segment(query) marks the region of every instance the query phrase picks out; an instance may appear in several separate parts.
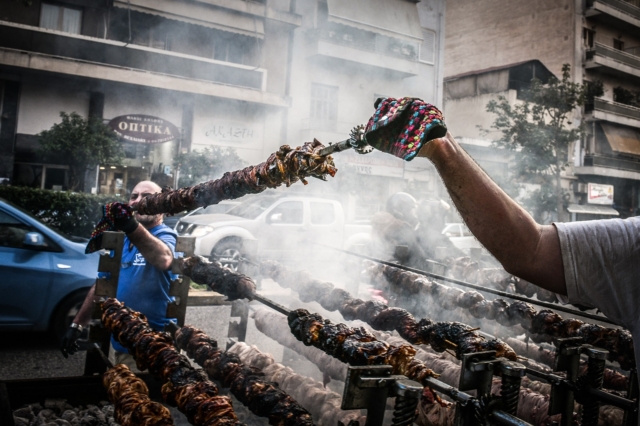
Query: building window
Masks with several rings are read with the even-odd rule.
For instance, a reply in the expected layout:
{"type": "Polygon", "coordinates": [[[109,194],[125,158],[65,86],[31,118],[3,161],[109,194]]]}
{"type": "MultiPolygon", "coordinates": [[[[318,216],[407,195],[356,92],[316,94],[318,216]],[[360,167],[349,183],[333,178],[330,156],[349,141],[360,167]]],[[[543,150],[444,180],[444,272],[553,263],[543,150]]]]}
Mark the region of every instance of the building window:
{"type": "Polygon", "coordinates": [[[624,51],[624,43],[622,40],[614,39],[613,42],[613,48],[619,50],[624,51]]]}
{"type": "Polygon", "coordinates": [[[61,31],[80,35],[82,14],[81,10],[66,7],[47,3],[42,3],[41,7],[40,26],[42,28],[61,31]]]}
{"type": "Polygon", "coordinates": [[[311,100],[310,117],[316,127],[315,128],[331,131],[335,131],[337,124],[338,92],[338,87],[312,83],[311,90],[311,100]]]}
{"type": "Polygon", "coordinates": [[[583,42],[585,47],[590,49],[594,47],[595,37],[595,31],[587,28],[583,28],[583,42]]]}
{"type": "Polygon", "coordinates": [[[431,64],[435,63],[435,51],[436,33],[430,30],[422,29],[423,39],[422,43],[420,45],[420,50],[419,61],[429,63],[431,64]]]}

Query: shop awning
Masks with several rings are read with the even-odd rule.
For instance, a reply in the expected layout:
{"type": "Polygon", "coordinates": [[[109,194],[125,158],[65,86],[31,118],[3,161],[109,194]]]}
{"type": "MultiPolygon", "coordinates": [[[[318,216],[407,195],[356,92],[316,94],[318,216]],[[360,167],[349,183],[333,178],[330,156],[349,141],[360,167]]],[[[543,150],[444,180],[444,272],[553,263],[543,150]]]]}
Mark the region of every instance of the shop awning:
{"type": "Polygon", "coordinates": [[[392,37],[409,39],[411,41],[421,41],[423,36],[418,16],[416,3],[405,0],[328,0],[328,12],[330,21],[385,35],[392,37]]]}
{"type": "Polygon", "coordinates": [[[116,0],[113,6],[139,12],[152,14],[169,19],[176,20],[220,30],[260,38],[264,38],[264,21],[250,15],[219,8],[213,8],[207,5],[194,2],[190,2],[187,8],[182,2],[171,0],[123,0],[116,0]]]}
{"type": "Polygon", "coordinates": [[[628,154],[640,156],[640,131],[630,127],[618,126],[603,122],[601,125],[607,139],[613,151],[628,154]]]}
{"type": "Polygon", "coordinates": [[[570,213],[587,214],[607,215],[614,216],[619,216],[619,212],[612,208],[608,206],[597,205],[589,204],[586,205],[570,204],[567,209],[570,213]]]}

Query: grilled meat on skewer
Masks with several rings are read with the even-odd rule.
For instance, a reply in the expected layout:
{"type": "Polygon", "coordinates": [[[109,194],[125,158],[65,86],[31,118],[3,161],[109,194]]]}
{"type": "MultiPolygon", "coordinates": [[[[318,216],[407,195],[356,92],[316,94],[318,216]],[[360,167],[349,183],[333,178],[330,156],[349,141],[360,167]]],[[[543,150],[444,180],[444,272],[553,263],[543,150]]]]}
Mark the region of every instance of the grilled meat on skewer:
{"type": "Polygon", "coordinates": [[[427,377],[437,377],[437,375],[419,360],[414,359],[415,349],[409,345],[393,346],[378,340],[364,328],[352,328],[342,324],[334,324],[317,314],[311,314],[302,308],[291,312],[288,317],[289,328],[297,339],[302,341],[305,345],[314,346],[322,350],[326,353],[350,365],[391,365],[393,369],[393,374],[402,374],[414,380],[422,383],[427,377]]]}
{"type": "Polygon", "coordinates": [[[261,273],[271,278],[284,287],[291,288],[299,293],[300,297],[303,302],[315,300],[329,311],[338,310],[346,320],[353,320],[357,319],[365,322],[375,329],[385,331],[396,330],[404,339],[413,344],[429,344],[437,351],[441,352],[448,349],[453,350],[459,358],[464,354],[490,350],[495,350],[498,357],[505,357],[512,360],[516,360],[516,354],[508,345],[498,339],[486,340],[476,333],[473,328],[461,323],[451,322],[434,322],[427,318],[416,321],[412,314],[401,308],[391,308],[382,302],[374,301],[365,301],[354,298],[344,290],[336,288],[330,283],[322,282],[312,279],[306,272],[292,271],[275,261],[263,261],[260,266],[261,273]]]}
{"type": "MultiPolygon", "coordinates": [[[[291,395],[304,406],[308,407],[314,419],[324,425],[337,425],[340,421],[344,426],[352,422],[358,421],[360,425],[365,425],[366,417],[361,415],[360,410],[354,410],[344,411],[340,409],[342,399],[340,395],[325,388],[323,384],[312,379],[297,374],[290,368],[276,362],[271,355],[262,353],[254,346],[250,346],[242,342],[238,342],[227,352],[237,355],[244,364],[253,367],[259,367],[263,372],[267,380],[277,382],[282,389],[291,395]]],[[[280,314],[279,319],[284,322],[284,318],[280,314]]],[[[325,354],[321,354],[326,358],[332,359],[325,354]]],[[[342,379],[347,376],[343,374],[342,379]]]]}
{"type": "Polygon", "coordinates": [[[257,194],[269,188],[275,188],[283,184],[289,186],[299,180],[306,184],[305,178],[312,176],[326,181],[326,175],[334,176],[337,170],[331,156],[321,157],[317,152],[325,147],[315,139],[313,142],[306,142],[300,147],[292,149],[287,145],[283,145],[264,162],[241,170],[225,173],[222,178],[175,190],[167,188],[160,193],[147,196],[141,199],[136,208],[140,214],[153,215],[162,213],[173,214],[203,206],[215,204],[223,200],[236,199],[248,194],[257,194]]]}
{"type": "Polygon", "coordinates": [[[549,340],[553,338],[582,337],[586,343],[609,350],[611,360],[619,362],[622,368],[627,370],[635,366],[635,358],[631,334],[626,330],[605,327],[593,324],[588,324],[576,319],[564,319],[556,313],[547,309],[536,311],[531,305],[521,301],[509,303],[501,299],[488,301],[478,292],[451,288],[431,281],[420,275],[379,264],[371,264],[367,271],[376,282],[388,287],[397,294],[413,295],[418,294],[433,298],[440,305],[448,309],[459,307],[468,310],[470,314],[478,318],[494,319],[503,326],[521,325],[530,335],[534,341],[549,340]]]}
{"type": "Polygon", "coordinates": [[[133,373],[132,373],[128,367],[122,364],[118,364],[103,374],[103,384],[107,390],[108,398],[114,405],[114,419],[122,426],[173,426],[173,420],[170,411],[160,403],[151,401],[148,395],[149,391],[145,383],[133,373]]]}
{"type": "Polygon", "coordinates": [[[223,266],[218,262],[211,262],[207,259],[201,256],[193,256],[178,259],[179,272],[187,276],[196,283],[208,285],[212,290],[227,296],[230,301],[245,298],[251,300],[255,292],[256,287],[254,281],[248,277],[223,266]]]}
{"type": "Polygon", "coordinates": [[[245,366],[236,354],[221,352],[217,347],[217,343],[200,330],[190,326],[185,326],[176,332],[175,338],[178,348],[186,351],[189,356],[205,369],[209,377],[222,383],[225,387],[229,387],[234,396],[255,414],[262,417],[267,417],[271,425],[286,426],[312,426],[313,422],[308,411],[282,390],[274,383],[266,381],[265,376],[258,368],[245,366]]]}
{"type": "Polygon", "coordinates": [[[148,369],[154,375],[166,381],[162,388],[162,396],[168,404],[176,406],[184,413],[192,424],[198,426],[241,426],[232,408],[231,400],[225,396],[219,396],[216,385],[208,380],[204,371],[194,369],[187,358],[173,347],[173,340],[169,334],[154,331],[149,326],[145,316],[128,308],[115,299],[110,298],[102,304],[102,324],[118,341],[132,353],[140,370],[148,369]]]}

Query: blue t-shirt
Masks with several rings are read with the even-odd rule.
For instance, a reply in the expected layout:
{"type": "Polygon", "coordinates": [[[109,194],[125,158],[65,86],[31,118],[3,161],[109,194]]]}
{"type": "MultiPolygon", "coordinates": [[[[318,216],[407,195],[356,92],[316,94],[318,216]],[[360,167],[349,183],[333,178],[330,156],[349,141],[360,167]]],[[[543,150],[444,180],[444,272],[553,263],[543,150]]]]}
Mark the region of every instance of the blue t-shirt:
{"type": "MultiPolygon", "coordinates": [[[[176,276],[170,270],[162,271],[148,263],[136,247],[130,243],[129,238],[125,236],[116,298],[128,307],[144,314],[147,318],[151,327],[155,330],[162,331],[169,320],[166,316],[167,305],[175,299],[169,295],[170,281],[176,276]]],[[[148,230],[151,234],[167,244],[174,254],[177,237],[177,233],[163,223],[148,230]]],[[[129,352],[112,337],[111,341],[113,348],[117,351],[125,353],[129,352]]]]}

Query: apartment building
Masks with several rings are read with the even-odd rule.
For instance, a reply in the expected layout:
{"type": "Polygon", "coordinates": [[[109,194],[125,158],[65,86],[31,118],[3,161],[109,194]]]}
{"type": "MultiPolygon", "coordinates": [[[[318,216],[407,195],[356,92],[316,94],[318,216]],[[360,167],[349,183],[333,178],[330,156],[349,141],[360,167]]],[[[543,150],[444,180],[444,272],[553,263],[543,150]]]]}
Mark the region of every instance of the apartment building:
{"type": "Polygon", "coordinates": [[[67,175],[63,165],[44,161],[37,152],[37,134],[60,121],[60,111],[101,118],[121,134],[126,157],[124,166],[103,165],[87,174],[84,190],[105,193],[118,193],[131,188],[138,180],[150,178],[172,185],[172,160],[176,153],[213,145],[232,147],[249,163],[261,161],[285,141],[286,114],[291,104],[288,92],[292,32],[302,23],[301,16],[293,12],[290,0],[249,1],[239,0],[147,0],[107,1],[90,0],[46,1],[36,0],[28,7],[14,0],[0,0],[0,177],[8,178],[15,184],[52,189],[67,189],[67,175]]]}
{"type": "Polygon", "coordinates": [[[500,152],[488,153],[492,133],[480,134],[478,127],[489,129],[493,118],[485,109],[487,101],[500,94],[517,103],[517,87],[511,83],[523,64],[538,64],[542,75],[552,74],[560,78],[563,63],[571,64],[573,81],[597,86],[601,81],[603,90],[595,95],[582,110],[575,113],[574,122],[584,121],[588,136],[574,144],[567,159],[571,166],[565,173],[563,184],[572,196],[568,210],[573,220],[612,217],[625,217],[640,214],[640,3],[636,0],[541,1],[537,2],[494,0],[467,1],[451,0],[447,2],[447,20],[445,42],[445,112],[449,124],[455,134],[485,153],[494,162],[507,162],[509,157],[500,152]],[[464,81],[471,85],[472,75],[476,77],[474,91],[459,91],[464,81]],[[502,72],[502,84],[484,84],[482,79],[496,78],[502,72]]]}
{"type": "MultiPolygon", "coordinates": [[[[294,31],[293,60],[290,92],[292,103],[287,126],[289,139],[306,141],[315,138],[324,143],[343,140],[354,126],[366,123],[374,111],[373,102],[379,97],[417,97],[441,106],[442,91],[445,0],[297,0],[294,11],[302,17],[302,25],[294,31]]],[[[423,158],[408,162],[377,152],[365,155],[347,151],[334,156],[338,169],[358,174],[367,184],[368,191],[357,190],[358,182],[351,187],[358,196],[350,197],[351,211],[356,218],[365,217],[384,207],[387,196],[406,187],[409,181],[413,182],[417,196],[434,197],[440,195],[439,178],[430,163],[423,158]]]]}

